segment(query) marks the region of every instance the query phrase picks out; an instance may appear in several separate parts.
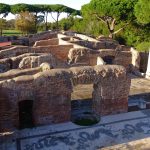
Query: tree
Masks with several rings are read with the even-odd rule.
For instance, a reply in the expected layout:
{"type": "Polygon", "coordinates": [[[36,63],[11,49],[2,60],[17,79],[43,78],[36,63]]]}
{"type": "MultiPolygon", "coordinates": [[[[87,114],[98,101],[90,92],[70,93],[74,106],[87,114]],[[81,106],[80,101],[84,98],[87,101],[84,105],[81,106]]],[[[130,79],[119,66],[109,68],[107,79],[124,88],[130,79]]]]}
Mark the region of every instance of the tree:
{"type": "Polygon", "coordinates": [[[6,29],[15,29],[15,19],[10,19],[12,20],[7,20],[6,25],[6,29]]]}
{"type": "Polygon", "coordinates": [[[42,5],[36,4],[35,5],[31,5],[29,11],[30,9],[30,12],[34,13],[35,19],[35,28],[37,33],[37,25],[43,22],[44,22],[44,15],[40,15],[42,14],[38,15],[39,13],[43,13],[43,9],[42,5]]]}
{"type": "Polygon", "coordinates": [[[74,19],[71,15],[70,17],[64,18],[59,21],[59,25],[61,29],[61,30],[65,30],[65,31],[70,29],[74,24],[74,19]]]}
{"type": "Polygon", "coordinates": [[[51,9],[52,9],[51,15],[52,17],[56,22],[56,27],[58,30],[59,24],[58,23],[60,15],[62,12],[65,12],[66,6],[58,4],[54,5],[51,5],[51,9]],[[56,19],[53,17],[52,12],[57,13],[56,14],[56,19]]]}
{"type": "Polygon", "coordinates": [[[8,14],[10,11],[10,6],[6,4],[0,3],[0,15],[2,15],[1,19],[2,18],[5,18],[8,14]]]}
{"type": "Polygon", "coordinates": [[[90,3],[83,6],[82,7],[82,13],[83,17],[92,19],[96,18],[98,20],[102,22],[106,25],[109,32],[109,37],[113,38],[115,34],[116,34],[124,29],[131,21],[135,19],[134,13],[133,12],[135,3],[136,5],[137,0],[131,0],[133,1],[125,0],[91,0],[91,2],[90,3]],[[120,24],[121,21],[123,25],[118,29],[114,28],[116,27],[116,25],[120,24]],[[91,16],[92,14],[92,18],[91,16]]]}
{"type": "Polygon", "coordinates": [[[2,36],[2,33],[3,29],[7,28],[6,27],[6,20],[1,18],[0,19],[0,36],[2,36]]]}
{"type": "Polygon", "coordinates": [[[19,13],[28,11],[28,12],[36,14],[35,15],[35,24],[34,22],[35,26],[35,29],[37,29],[37,24],[45,19],[44,18],[42,15],[38,16],[38,13],[43,12],[43,10],[42,5],[33,5],[21,3],[20,4],[16,4],[11,6],[11,12],[14,14],[19,14],[19,13]]]}
{"type": "Polygon", "coordinates": [[[45,31],[49,30],[48,29],[48,14],[52,12],[52,10],[51,5],[41,5],[41,11],[44,15],[45,20],[44,18],[45,22],[45,31]]]}
{"type": "Polygon", "coordinates": [[[22,32],[24,34],[26,34],[35,32],[35,27],[34,22],[35,24],[35,19],[34,14],[30,13],[27,11],[26,12],[22,12],[18,15],[16,17],[16,28],[22,32]]]}
{"type": "Polygon", "coordinates": [[[32,6],[28,4],[20,3],[21,4],[17,4],[11,5],[11,13],[14,14],[18,14],[22,12],[27,12],[25,11],[31,12],[32,10],[32,6]]]}
{"type": "Polygon", "coordinates": [[[66,6],[64,6],[63,12],[66,13],[67,13],[67,17],[74,16],[78,16],[76,15],[80,16],[81,16],[81,15],[80,11],[66,6]]]}
{"type": "Polygon", "coordinates": [[[135,6],[135,15],[137,18],[138,22],[142,23],[143,24],[149,24],[150,22],[150,0],[139,0],[135,6]]]}
{"type": "Polygon", "coordinates": [[[2,30],[5,28],[6,24],[6,20],[2,18],[5,18],[8,14],[10,11],[10,6],[6,4],[0,3],[0,16],[1,14],[0,23],[0,36],[2,36],[2,30]]]}

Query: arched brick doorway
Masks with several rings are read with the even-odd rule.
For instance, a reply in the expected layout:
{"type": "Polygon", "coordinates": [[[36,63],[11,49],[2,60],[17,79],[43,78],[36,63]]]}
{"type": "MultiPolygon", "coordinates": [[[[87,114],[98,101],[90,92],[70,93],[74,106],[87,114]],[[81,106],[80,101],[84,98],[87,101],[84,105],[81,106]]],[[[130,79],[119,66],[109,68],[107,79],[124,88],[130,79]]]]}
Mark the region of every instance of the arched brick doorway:
{"type": "Polygon", "coordinates": [[[33,100],[24,100],[22,101],[21,101],[18,103],[19,107],[19,128],[21,129],[26,128],[30,128],[34,126],[33,117],[33,100]]]}

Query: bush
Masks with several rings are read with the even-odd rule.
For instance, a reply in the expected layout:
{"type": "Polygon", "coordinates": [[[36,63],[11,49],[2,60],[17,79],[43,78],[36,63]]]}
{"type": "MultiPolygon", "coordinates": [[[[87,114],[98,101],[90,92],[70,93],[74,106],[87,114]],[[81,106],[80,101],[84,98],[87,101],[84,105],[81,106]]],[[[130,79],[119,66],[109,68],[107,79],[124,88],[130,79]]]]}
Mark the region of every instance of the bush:
{"type": "Polygon", "coordinates": [[[15,23],[16,29],[20,30],[23,34],[35,33],[35,17],[33,13],[30,13],[26,11],[27,12],[22,12],[16,16],[16,22],[15,23]]]}
{"type": "Polygon", "coordinates": [[[143,42],[139,44],[138,44],[136,48],[137,48],[138,51],[149,51],[150,49],[150,42],[143,42]]]}

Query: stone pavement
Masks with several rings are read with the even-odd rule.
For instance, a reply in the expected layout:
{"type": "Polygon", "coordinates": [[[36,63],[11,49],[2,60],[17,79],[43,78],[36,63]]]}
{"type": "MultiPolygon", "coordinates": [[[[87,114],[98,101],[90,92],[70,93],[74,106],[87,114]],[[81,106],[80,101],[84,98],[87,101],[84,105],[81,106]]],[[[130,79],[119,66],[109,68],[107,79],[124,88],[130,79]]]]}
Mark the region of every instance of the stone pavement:
{"type": "Polygon", "coordinates": [[[146,110],[142,111],[138,111],[115,115],[111,115],[102,117],[100,122],[96,125],[90,126],[85,127],[76,125],[70,122],[55,125],[43,126],[35,128],[20,130],[22,131],[17,130],[11,133],[7,133],[0,137],[0,150],[91,150],[102,149],[102,148],[120,144],[124,143],[133,142],[136,140],[144,139],[145,138],[150,137],[150,110],[146,110]]]}
{"type": "Polygon", "coordinates": [[[145,138],[143,139],[134,141],[126,143],[120,144],[117,145],[104,148],[100,149],[103,150],[150,150],[150,138],[145,138]]]}

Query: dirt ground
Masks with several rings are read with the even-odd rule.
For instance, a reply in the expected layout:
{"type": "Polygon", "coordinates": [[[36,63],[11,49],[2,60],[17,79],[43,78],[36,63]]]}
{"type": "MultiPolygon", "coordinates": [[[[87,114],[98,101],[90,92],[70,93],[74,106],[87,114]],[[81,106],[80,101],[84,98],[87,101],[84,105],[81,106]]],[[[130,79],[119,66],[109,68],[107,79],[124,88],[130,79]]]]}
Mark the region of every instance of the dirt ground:
{"type": "MultiPolygon", "coordinates": [[[[150,80],[144,78],[140,78],[133,76],[131,76],[131,83],[130,92],[130,96],[135,96],[133,95],[137,96],[144,95],[149,95],[148,97],[150,98],[150,80]]],[[[88,84],[86,85],[78,85],[74,87],[72,95],[72,100],[83,99],[87,99],[92,98],[93,84],[88,84]]],[[[148,100],[150,101],[150,99],[148,100]]]]}

